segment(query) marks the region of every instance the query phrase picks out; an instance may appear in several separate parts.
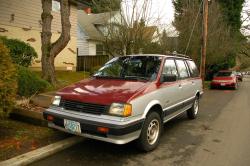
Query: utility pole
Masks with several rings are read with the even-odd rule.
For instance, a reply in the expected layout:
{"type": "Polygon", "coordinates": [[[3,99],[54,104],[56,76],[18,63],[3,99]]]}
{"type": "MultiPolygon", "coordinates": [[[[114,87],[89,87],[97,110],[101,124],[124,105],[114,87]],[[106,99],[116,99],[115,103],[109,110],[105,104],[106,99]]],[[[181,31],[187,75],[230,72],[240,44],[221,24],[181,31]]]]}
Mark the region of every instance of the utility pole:
{"type": "Polygon", "coordinates": [[[206,58],[206,54],[207,42],[208,26],[208,0],[203,0],[203,35],[202,48],[202,52],[200,68],[200,74],[202,75],[200,75],[202,79],[203,87],[204,89],[205,76],[205,72],[206,58]]]}

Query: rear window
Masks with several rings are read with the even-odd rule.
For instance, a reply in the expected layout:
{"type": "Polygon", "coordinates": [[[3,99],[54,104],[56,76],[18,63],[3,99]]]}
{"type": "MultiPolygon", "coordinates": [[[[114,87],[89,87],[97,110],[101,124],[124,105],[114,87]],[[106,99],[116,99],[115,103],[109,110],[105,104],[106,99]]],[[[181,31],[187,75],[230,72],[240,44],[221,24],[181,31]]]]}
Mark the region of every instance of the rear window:
{"type": "Polygon", "coordinates": [[[217,72],[219,73],[215,76],[224,77],[228,77],[232,75],[232,72],[217,72]]]}
{"type": "Polygon", "coordinates": [[[191,77],[199,77],[199,72],[196,65],[193,61],[188,60],[187,63],[189,67],[191,77]]]}

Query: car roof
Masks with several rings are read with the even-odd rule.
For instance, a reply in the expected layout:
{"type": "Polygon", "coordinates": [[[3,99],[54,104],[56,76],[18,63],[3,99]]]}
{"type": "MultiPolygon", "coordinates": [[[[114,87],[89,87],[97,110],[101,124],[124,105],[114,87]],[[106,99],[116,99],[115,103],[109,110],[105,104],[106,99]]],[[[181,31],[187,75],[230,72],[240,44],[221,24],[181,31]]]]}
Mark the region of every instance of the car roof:
{"type": "Polygon", "coordinates": [[[165,55],[159,54],[133,54],[131,55],[125,55],[128,56],[153,56],[162,57],[173,58],[184,59],[189,60],[193,60],[191,58],[185,55],[179,54],[169,54],[165,55]]]}

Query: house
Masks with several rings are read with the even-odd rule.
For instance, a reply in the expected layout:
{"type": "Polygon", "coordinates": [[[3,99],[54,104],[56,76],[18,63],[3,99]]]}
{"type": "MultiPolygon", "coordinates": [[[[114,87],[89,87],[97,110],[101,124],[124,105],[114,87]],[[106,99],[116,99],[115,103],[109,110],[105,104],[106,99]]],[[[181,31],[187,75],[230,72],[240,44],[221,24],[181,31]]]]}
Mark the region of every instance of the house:
{"type": "MultiPolygon", "coordinates": [[[[5,37],[19,39],[25,42],[30,44],[35,49],[38,54],[38,58],[34,60],[34,61],[31,67],[34,69],[41,70],[41,35],[42,23],[41,19],[42,7],[41,0],[0,0],[0,35],[5,37]]],[[[70,0],[70,8],[71,36],[71,40],[65,48],[55,59],[55,66],[56,70],[62,70],[71,69],[75,70],[76,66],[76,56],[77,48],[76,50],[77,32],[77,12],[79,8],[83,9],[87,7],[87,6],[83,4],[82,0],[70,0]]],[[[52,13],[53,17],[52,24],[52,42],[58,39],[60,35],[61,31],[60,10],[60,3],[56,0],[52,0],[52,13]]]]}
{"type": "Polygon", "coordinates": [[[115,17],[118,17],[118,12],[114,11],[115,12],[110,12],[95,14],[91,13],[89,9],[84,11],[80,10],[78,11],[77,40],[77,44],[78,56],[87,56],[104,55],[105,53],[103,45],[103,43],[105,39],[105,35],[107,26],[110,22],[114,21],[115,17]]]}

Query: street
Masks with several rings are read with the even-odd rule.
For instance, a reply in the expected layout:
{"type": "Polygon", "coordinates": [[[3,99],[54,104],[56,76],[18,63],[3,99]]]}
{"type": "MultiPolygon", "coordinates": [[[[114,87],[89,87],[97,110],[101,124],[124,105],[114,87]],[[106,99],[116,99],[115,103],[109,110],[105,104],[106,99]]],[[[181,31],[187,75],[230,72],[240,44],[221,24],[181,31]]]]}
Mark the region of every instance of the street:
{"type": "Polygon", "coordinates": [[[159,145],[157,149],[149,153],[143,153],[137,150],[133,142],[125,145],[117,145],[88,139],[74,146],[49,157],[45,159],[32,164],[33,166],[54,165],[77,165],[100,166],[105,165],[109,166],[126,165],[130,166],[137,165],[170,165],[211,166],[246,166],[250,165],[250,147],[249,143],[250,137],[250,77],[243,80],[237,91],[233,90],[206,90],[204,95],[200,103],[200,111],[197,119],[193,120],[188,120],[185,113],[165,124],[164,131],[159,145]]]}

